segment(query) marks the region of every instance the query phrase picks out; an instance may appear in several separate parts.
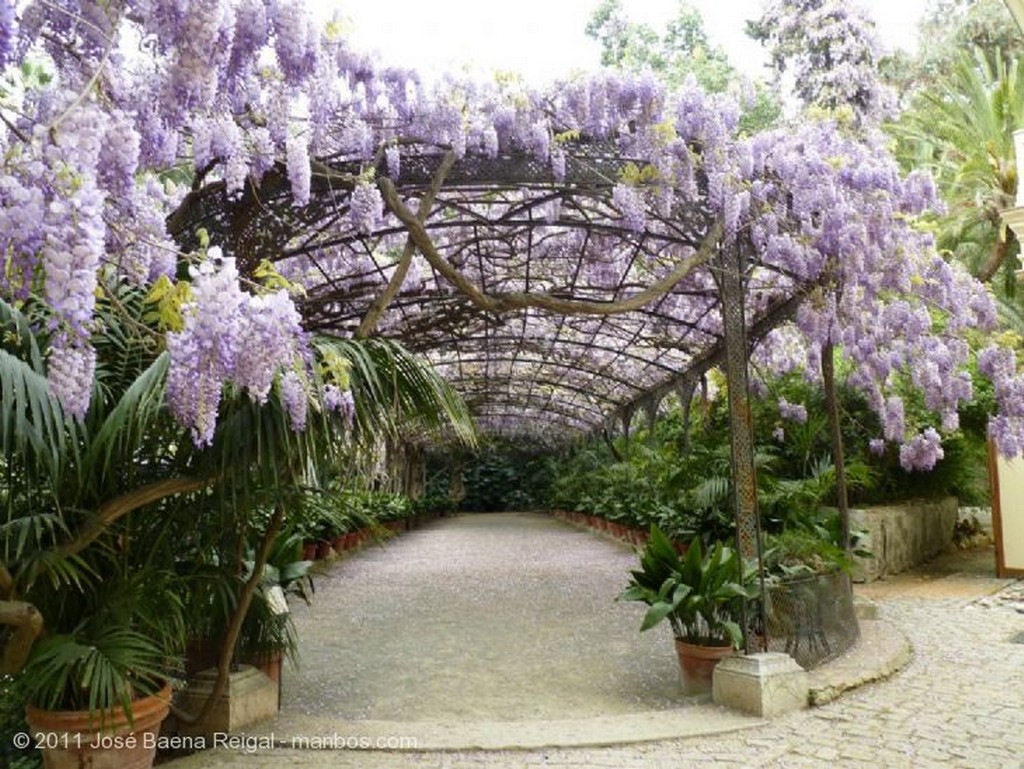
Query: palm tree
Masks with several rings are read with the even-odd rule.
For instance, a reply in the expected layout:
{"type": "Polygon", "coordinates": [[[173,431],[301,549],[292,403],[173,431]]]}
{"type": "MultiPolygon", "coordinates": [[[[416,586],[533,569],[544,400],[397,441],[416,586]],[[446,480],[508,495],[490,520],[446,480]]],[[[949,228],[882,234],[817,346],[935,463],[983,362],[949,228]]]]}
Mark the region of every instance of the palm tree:
{"type": "Polygon", "coordinates": [[[473,428],[465,406],[449,385],[421,361],[394,343],[378,339],[356,341],[317,337],[314,348],[320,358],[330,355],[345,360],[356,399],[356,425],[349,431],[339,415],[311,408],[305,431],[293,432],[284,404],[274,394],[264,406],[227,389],[212,446],[199,451],[172,418],[163,399],[169,360],[159,335],[146,326],[144,294],[126,287],[108,286],[98,308],[94,340],[98,361],[91,406],[83,421],[71,419],[51,393],[45,370],[46,326],[33,316],[33,302],[20,307],[0,299],[0,500],[5,514],[0,523],[0,623],[15,628],[4,642],[4,672],[16,673],[27,664],[36,675],[23,678],[51,686],[39,696],[52,705],[79,686],[67,670],[102,669],[102,684],[88,687],[88,708],[95,710],[126,702],[128,680],[156,679],[166,655],[180,655],[186,634],[181,606],[190,589],[176,570],[189,555],[185,548],[219,548],[220,562],[241,573],[245,542],[256,542],[255,562],[234,598],[235,613],[221,660],[224,683],[240,625],[248,610],[272,543],[289,512],[301,507],[296,500],[318,487],[324,474],[346,462],[348,445],[399,432],[415,422],[431,430],[448,425],[458,440],[473,441],[473,428]],[[169,522],[176,519],[192,532],[189,540],[174,539],[169,522]],[[216,525],[204,527],[196,511],[217,511],[216,525]],[[224,536],[218,524],[231,520],[230,536],[224,536]],[[45,624],[48,639],[36,643],[45,624]]]}
{"type": "Polygon", "coordinates": [[[979,280],[990,281],[1003,268],[1005,277],[1000,293],[1005,301],[1014,297],[1014,268],[1018,245],[1012,232],[1002,224],[1000,212],[1013,206],[1018,182],[1012,132],[1024,122],[1024,71],[1015,60],[1008,60],[998,51],[987,53],[977,49],[973,53],[960,56],[955,67],[930,88],[919,92],[899,122],[889,128],[898,141],[897,154],[905,167],[928,169],[936,179],[940,193],[948,206],[948,213],[938,220],[938,245],[966,265],[979,280]]]}

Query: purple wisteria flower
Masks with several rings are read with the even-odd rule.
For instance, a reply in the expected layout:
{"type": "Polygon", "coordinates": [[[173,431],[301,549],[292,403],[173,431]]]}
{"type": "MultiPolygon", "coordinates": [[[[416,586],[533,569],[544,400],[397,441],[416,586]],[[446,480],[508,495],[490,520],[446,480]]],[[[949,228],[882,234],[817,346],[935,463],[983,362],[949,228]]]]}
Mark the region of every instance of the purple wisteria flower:
{"type": "Polygon", "coordinates": [[[303,379],[293,370],[284,373],[279,380],[280,391],[282,400],[290,418],[292,429],[298,432],[303,430],[306,424],[308,404],[308,396],[303,379]]]}
{"type": "Polygon", "coordinates": [[[635,186],[620,183],[614,187],[612,198],[614,205],[618,208],[621,215],[623,224],[626,228],[635,232],[640,232],[644,230],[646,223],[645,201],[642,193],[635,186]]]}
{"type": "Polygon", "coordinates": [[[286,149],[286,158],[288,177],[291,184],[292,195],[296,205],[303,206],[309,204],[311,179],[311,166],[307,141],[305,135],[289,134],[286,149]]]}
{"type": "Polygon", "coordinates": [[[15,0],[0,0],[0,68],[4,67],[11,61],[15,51],[15,44],[18,36],[15,0]]]}
{"type": "Polygon", "coordinates": [[[782,419],[788,420],[803,424],[807,422],[808,414],[806,407],[802,404],[794,404],[790,403],[784,398],[780,398],[778,404],[780,415],[782,419]]]}
{"type": "Polygon", "coordinates": [[[376,187],[369,182],[361,181],[356,185],[351,194],[350,201],[350,210],[349,217],[352,224],[359,232],[370,233],[377,227],[382,217],[383,202],[376,187]]]}
{"type": "Polygon", "coordinates": [[[400,175],[400,149],[396,146],[388,146],[385,151],[385,157],[389,176],[392,180],[397,181],[400,175]]]}
{"type": "Polygon", "coordinates": [[[66,338],[61,338],[50,350],[48,362],[48,381],[50,390],[58,399],[68,413],[79,419],[84,418],[90,403],[96,364],[96,354],[93,348],[81,344],[69,346],[66,338]]]}
{"type": "Polygon", "coordinates": [[[929,427],[909,441],[900,446],[900,463],[904,470],[909,471],[919,470],[928,471],[934,469],[936,463],[944,457],[944,452],[941,446],[941,437],[933,428],[929,427]]]}
{"type": "Polygon", "coordinates": [[[342,390],[334,385],[327,385],[324,389],[323,399],[324,407],[329,411],[335,411],[341,414],[346,425],[350,428],[353,426],[355,414],[355,403],[353,395],[350,390],[342,390]]]}
{"type": "Polygon", "coordinates": [[[203,446],[212,442],[224,383],[230,382],[242,388],[257,402],[265,403],[276,377],[280,380],[281,391],[293,425],[304,425],[307,394],[293,367],[304,364],[305,336],[298,311],[284,290],[256,297],[242,290],[234,258],[223,257],[219,248],[212,247],[202,265],[192,268],[192,301],[182,308],[184,324],[181,331],[167,333],[167,348],[171,358],[167,386],[168,403],[179,422],[190,428],[196,445],[203,446]]]}

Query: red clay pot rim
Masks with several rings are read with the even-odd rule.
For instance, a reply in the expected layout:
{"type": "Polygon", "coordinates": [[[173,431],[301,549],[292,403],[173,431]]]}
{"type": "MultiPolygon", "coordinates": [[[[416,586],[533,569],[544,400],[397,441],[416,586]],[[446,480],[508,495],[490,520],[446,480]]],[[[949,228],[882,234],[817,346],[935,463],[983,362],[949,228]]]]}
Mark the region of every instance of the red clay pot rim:
{"type": "MultiPolygon", "coordinates": [[[[121,707],[101,713],[91,713],[87,711],[50,711],[28,704],[26,708],[26,719],[35,730],[46,731],[93,732],[98,728],[106,731],[130,726],[127,717],[121,707]]],[[[166,716],[170,707],[172,691],[170,683],[166,682],[162,689],[152,695],[133,700],[132,712],[135,731],[141,731],[160,723],[166,716]]]]}

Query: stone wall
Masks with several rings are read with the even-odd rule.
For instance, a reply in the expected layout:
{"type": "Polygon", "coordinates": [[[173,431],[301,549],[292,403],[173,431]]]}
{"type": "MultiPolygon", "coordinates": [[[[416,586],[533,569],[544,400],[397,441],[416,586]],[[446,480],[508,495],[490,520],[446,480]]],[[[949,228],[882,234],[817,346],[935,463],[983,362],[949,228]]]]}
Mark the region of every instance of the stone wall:
{"type": "Polygon", "coordinates": [[[860,582],[872,581],[890,574],[898,573],[930,559],[950,548],[958,512],[958,505],[955,496],[933,500],[915,500],[901,503],[851,510],[851,530],[866,532],[866,537],[857,543],[858,548],[871,552],[871,557],[855,557],[853,579],[860,582]]]}

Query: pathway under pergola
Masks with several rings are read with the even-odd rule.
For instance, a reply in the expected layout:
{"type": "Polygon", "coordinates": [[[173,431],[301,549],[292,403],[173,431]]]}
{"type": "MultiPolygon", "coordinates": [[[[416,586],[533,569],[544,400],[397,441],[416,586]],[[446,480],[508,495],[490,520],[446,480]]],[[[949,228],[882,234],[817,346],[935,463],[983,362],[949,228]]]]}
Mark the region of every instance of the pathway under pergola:
{"type": "MultiPolygon", "coordinates": [[[[397,339],[426,358],[461,393],[482,433],[557,443],[612,430],[628,431],[639,412],[652,423],[664,398],[673,392],[686,410],[707,371],[719,365],[728,377],[739,546],[747,558],[758,558],[758,529],[747,377],[750,346],[790,317],[826,276],[804,279],[755,258],[749,234],[730,236],[705,199],[710,181],[695,167],[687,194],[665,187],[666,205],[647,200],[659,183],[634,189],[644,221],[634,222],[621,196],[623,170],[644,162],[622,152],[612,140],[598,141],[577,137],[560,147],[561,167],[512,148],[493,157],[479,151],[459,157],[450,148],[414,141],[403,144],[400,175],[390,170],[383,151],[372,162],[385,213],[370,230],[353,220],[367,163],[340,154],[315,161],[310,202],[296,208],[284,167],[273,168],[239,195],[229,195],[223,182],[197,184],[168,225],[184,248],[197,249],[205,238],[234,255],[243,276],[253,277],[268,264],[305,288],[302,310],[309,330],[356,337],[379,335],[397,339]]],[[[679,145],[687,164],[704,149],[697,140],[679,145]]]]}
{"type": "Polygon", "coordinates": [[[881,621],[867,621],[860,649],[828,667],[833,682],[871,680],[906,665],[891,681],[872,683],[821,706],[767,721],[742,716],[681,694],[670,637],[636,633],[641,609],[610,601],[633,557],[626,548],[541,515],[485,514],[441,519],[389,542],[337,561],[318,580],[313,607],[296,609],[303,644],[300,670],[285,668],[283,710],[278,717],[247,729],[248,745],[227,746],[170,762],[174,769],[278,767],[286,764],[307,767],[546,767],[818,766],[1016,766],[1024,749],[1021,654],[1024,631],[1024,583],[992,578],[992,547],[948,555],[925,567],[858,590],[877,603],[881,621]],[[330,749],[308,749],[318,737],[330,749]]]}

